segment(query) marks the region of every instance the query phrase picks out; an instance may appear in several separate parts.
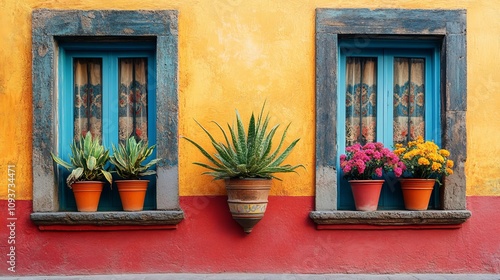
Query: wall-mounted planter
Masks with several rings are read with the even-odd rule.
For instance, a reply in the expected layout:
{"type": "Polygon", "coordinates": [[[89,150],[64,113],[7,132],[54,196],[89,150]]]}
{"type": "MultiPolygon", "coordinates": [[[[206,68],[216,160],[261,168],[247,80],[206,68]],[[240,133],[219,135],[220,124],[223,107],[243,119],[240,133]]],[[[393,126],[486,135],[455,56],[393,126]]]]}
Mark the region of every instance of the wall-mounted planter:
{"type": "Polygon", "coordinates": [[[243,227],[245,233],[250,233],[254,227],[263,217],[267,207],[269,193],[272,183],[272,179],[226,179],[225,181],[228,199],[228,204],[232,217],[239,225],[243,227]]]}

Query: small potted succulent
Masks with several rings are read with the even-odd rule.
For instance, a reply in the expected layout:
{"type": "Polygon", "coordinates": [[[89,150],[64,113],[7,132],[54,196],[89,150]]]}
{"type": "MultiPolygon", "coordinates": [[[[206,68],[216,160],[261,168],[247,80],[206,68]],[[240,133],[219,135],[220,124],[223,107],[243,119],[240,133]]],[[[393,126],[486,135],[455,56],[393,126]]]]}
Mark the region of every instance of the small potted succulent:
{"type": "Polygon", "coordinates": [[[432,192],[436,183],[441,184],[440,179],[445,176],[453,174],[453,170],[454,162],[449,159],[450,153],[447,149],[441,149],[434,141],[424,141],[423,137],[419,136],[415,141],[411,141],[406,145],[400,144],[396,144],[396,148],[394,152],[400,157],[401,161],[405,164],[408,176],[401,179],[401,184],[405,206],[406,210],[427,210],[432,192]]]}
{"type": "Polygon", "coordinates": [[[355,144],[346,148],[346,154],[340,155],[340,166],[346,179],[349,180],[355,203],[356,209],[362,211],[373,211],[377,210],[380,194],[384,181],[382,178],[384,172],[394,172],[395,177],[400,177],[404,171],[405,167],[397,155],[387,148],[380,142],[368,143],[364,145],[359,144],[355,144]]]}
{"type": "Polygon", "coordinates": [[[289,124],[285,129],[277,146],[273,151],[272,140],[280,125],[274,126],[268,130],[270,120],[268,114],[264,117],[264,104],[257,118],[252,114],[246,131],[238,111],[236,111],[236,127],[228,125],[228,133],[220,125],[214,121],[224,136],[224,142],[217,142],[209,131],[197,122],[209,138],[215,151],[214,157],[204,148],[192,139],[186,137],[182,137],[193,144],[205,157],[210,163],[195,162],[193,163],[210,170],[202,174],[212,175],[216,181],[222,178],[225,182],[228,198],[228,205],[233,218],[241,225],[246,233],[250,233],[255,225],[263,218],[267,205],[269,193],[273,178],[279,180],[274,174],[292,172],[303,165],[282,164],[300,139],[295,139],[286,148],[282,150],[289,124]]]}
{"type": "Polygon", "coordinates": [[[93,137],[88,131],[86,135],[78,140],[74,140],[70,147],[71,149],[70,162],[65,161],[59,157],[51,153],[54,162],[71,171],[66,180],[68,187],[72,189],[75,196],[78,211],[85,212],[96,211],[104,184],[103,179],[107,180],[111,185],[112,181],[112,175],[105,169],[109,159],[109,151],[102,146],[98,137],[93,137]]]}
{"type": "Polygon", "coordinates": [[[156,171],[148,169],[161,160],[160,158],[153,159],[143,166],[143,163],[153,152],[155,145],[149,147],[147,142],[140,140],[138,143],[133,135],[125,141],[125,144],[119,143],[118,147],[112,146],[113,153],[110,157],[110,161],[114,166],[114,168],[118,176],[125,180],[115,180],[119,193],[123,208],[126,211],[139,211],[143,210],[145,197],[149,181],[150,180],[141,180],[141,177],[156,174],[156,171]]]}

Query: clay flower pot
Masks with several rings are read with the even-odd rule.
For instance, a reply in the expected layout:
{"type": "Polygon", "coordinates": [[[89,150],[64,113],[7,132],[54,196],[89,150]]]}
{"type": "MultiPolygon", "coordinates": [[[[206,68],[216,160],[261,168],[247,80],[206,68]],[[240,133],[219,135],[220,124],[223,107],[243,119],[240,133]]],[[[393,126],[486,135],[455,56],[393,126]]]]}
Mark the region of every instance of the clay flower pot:
{"type": "Polygon", "coordinates": [[[118,190],[124,211],[142,211],[144,206],[145,197],[149,182],[149,180],[115,180],[118,190]]]}
{"type": "Polygon", "coordinates": [[[436,181],[435,179],[401,179],[401,186],[403,194],[404,202],[406,210],[417,210],[421,211],[423,210],[427,210],[432,192],[436,181]]]}
{"type": "Polygon", "coordinates": [[[81,212],[93,212],[97,211],[99,201],[103,187],[105,183],[100,181],[77,181],[79,182],[74,182],[71,186],[74,194],[77,207],[77,210],[81,212]]]}
{"type": "Polygon", "coordinates": [[[243,227],[245,233],[250,233],[254,227],[263,217],[267,207],[269,193],[272,183],[272,179],[226,179],[225,181],[228,199],[228,205],[233,218],[238,224],[243,227]]]}
{"type": "Polygon", "coordinates": [[[376,211],[378,207],[378,204],[382,187],[384,180],[349,180],[354,199],[356,210],[361,211],[376,211]]]}

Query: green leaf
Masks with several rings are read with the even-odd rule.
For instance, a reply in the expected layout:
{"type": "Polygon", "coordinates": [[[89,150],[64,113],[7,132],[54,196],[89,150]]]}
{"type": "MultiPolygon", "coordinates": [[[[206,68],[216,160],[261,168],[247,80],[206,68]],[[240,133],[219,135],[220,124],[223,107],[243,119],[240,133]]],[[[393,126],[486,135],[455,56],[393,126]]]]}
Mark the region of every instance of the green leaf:
{"type": "Polygon", "coordinates": [[[111,186],[112,182],[112,176],[110,172],[103,170],[101,170],[101,172],[105,178],[110,184],[111,186]]]}
{"type": "Polygon", "coordinates": [[[95,157],[94,156],[90,156],[87,160],[87,168],[90,170],[94,170],[96,166],[96,162],[97,162],[95,157]]]}
{"type": "Polygon", "coordinates": [[[138,174],[141,176],[147,176],[156,174],[156,171],[152,170],[147,170],[149,171],[146,171],[138,174]]]}
{"type": "Polygon", "coordinates": [[[214,179],[233,178],[237,177],[242,178],[276,178],[272,173],[279,173],[294,172],[299,167],[304,167],[301,165],[280,165],[296,145],[299,139],[294,140],[284,151],[281,151],[290,124],[286,127],[279,143],[273,152],[273,139],[280,125],[274,125],[269,131],[267,130],[270,123],[269,112],[264,116],[264,110],[266,103],[264,103],[257,118],[252,112],[249,121],[246,134],[242,119],[237,109],[236,112],[236,121],[233,125],[227,124],[227,132],[217,122],[213,121],[222,133],[224,140],[223,142],[216,141],[209,131],[203,127],[200,123],[195,120],[196,122],[208,136],[215,151],[214,155],[209,154],[203,147],[187,137],[183,137],[196,147],[208,159],[209,164],[198,162],[193,163],[209,170],[203,173],[214,177],[214,179]]]}
{"type": "Polygon", "coordinates": [[[60,158],[56,156],[51,152],[51,155],[54,161],[55,162],[60,165],[64,167],[69,170],[73,168],[74,166],[66,162],[60,158]]]}
{"type": "Polygon", "coordinates": [[[241,163],[247,163],[247,154],[248,150],[245,132],[243,123],[239,114],[236,110],[237,126],[238,140],[237,140],[241,149],[240,162],[241,163]]]}

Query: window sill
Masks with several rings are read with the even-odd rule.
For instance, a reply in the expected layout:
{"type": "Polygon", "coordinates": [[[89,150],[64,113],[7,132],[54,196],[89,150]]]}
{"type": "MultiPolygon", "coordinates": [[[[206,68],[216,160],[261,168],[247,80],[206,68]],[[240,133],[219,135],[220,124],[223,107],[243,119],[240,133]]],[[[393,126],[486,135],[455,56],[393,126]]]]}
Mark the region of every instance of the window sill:
{"type": "Polygon", "coordinates": [[[429,228],[436,229],[460,228],[462,224],[471,216],[471,212],[467,210],[438,210],[416,211],[393,210],[389,211],[376,211],[372,212],[352,211],[312,211],[309,216],[317,225],[317,229],[425,229],[429,228]]]}
{"type": "Polygon", "coordinates": [[[151,211],[125,212],[121,211],[99,212],[36,212],[31,214],[30,217],[33,223],[38,226],[40,230],[80,231],[89,230],[124,230],[147,229],[175,229],[180,222],[184,219],[184,212],[181,210],[153,210],[151,211]]]}

